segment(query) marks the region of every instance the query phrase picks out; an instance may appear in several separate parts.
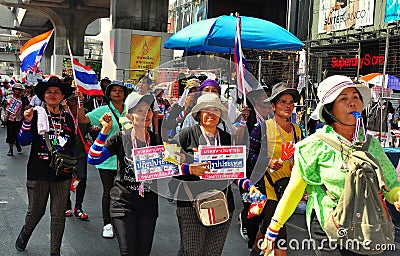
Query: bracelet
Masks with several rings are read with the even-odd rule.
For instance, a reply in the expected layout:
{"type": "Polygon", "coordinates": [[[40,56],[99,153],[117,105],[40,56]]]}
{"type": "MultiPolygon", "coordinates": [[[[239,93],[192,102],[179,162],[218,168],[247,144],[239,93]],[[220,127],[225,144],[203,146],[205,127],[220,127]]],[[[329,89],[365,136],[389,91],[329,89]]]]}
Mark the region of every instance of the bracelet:
{"type": "Polygon", "coordinates": [[[265,235],[265,239],[272,241],[275,241],[279,233],[279,230],[272,230],[269,226],[265,235]]]}
{"type": "Polygon", "coordinates": [[[243,126],[241,127],[246,126],[247,121],[242,119],[239,124],[239,126],[243,126]]]}

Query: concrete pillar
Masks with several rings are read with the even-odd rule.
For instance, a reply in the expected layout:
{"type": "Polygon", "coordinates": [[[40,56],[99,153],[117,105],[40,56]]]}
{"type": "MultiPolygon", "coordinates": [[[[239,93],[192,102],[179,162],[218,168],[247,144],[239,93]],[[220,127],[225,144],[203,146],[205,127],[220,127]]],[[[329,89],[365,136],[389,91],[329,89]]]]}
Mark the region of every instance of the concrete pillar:
{"type": "Polygon", "coordinates": [[[111,4],[110,8],[112,27],[114,29],[122,29],[139,30],[161,32],[167,32],[168,14],[168,0],[111,0],[111,4]]]}
{"type": "Polygon", "coordinates": [[[54,54],[59,55],[68,55],[67,39],[69,39],[72,52],[73,52],[74,56],[84,56],[84,40],[85,32],[86,28],[90,23],[99,18],[98,14],[94,12],[82,11],[77,11],[73,9],[55,9],[48,9],[46,12],[49,16],[53,24],[56,29],[54,35],[54,54]]]}

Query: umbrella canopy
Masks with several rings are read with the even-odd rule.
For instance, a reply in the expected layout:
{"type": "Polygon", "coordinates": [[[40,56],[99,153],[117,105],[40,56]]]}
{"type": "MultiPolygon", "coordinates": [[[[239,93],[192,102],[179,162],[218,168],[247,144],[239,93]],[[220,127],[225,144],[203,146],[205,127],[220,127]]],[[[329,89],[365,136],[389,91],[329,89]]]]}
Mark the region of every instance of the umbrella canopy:
{"type": "Polygon", "coordinates": [[[387,74],[385,75],[385,79],[383,79],[383,74],[379,73],[373,73],[363,76],[361,76],[360,79],[370,84],[372,84],[378,86],[382,86],[383,80],[384,82],[384,86],[385,88],[389,88],[397,90],[400,90],[400,79],[394,76],[387,74]]]}
{"type": "MultiPolygon", "coordinates": [[[[164,44],[164,47],[168,49],[175,49],[195,51],[229,52],[234,48],[234,44],[236,31],[236,17],[224,15],[219,17],[208,19],[191,24],[170,37],[164,44]]],[[[251,49],[280,50],[300,50],[304,44],[298,38],[288,31],[276,24],[262,19],[251,17],[241,16],[241,28],[242,26],[241,36],[242,48],[251,49]]]]}

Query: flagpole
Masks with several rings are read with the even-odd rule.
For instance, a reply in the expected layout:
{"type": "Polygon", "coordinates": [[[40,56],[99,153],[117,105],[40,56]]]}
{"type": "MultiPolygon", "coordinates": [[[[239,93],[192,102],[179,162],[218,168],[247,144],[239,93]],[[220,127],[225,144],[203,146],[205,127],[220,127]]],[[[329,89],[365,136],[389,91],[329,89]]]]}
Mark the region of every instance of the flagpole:
{"type": "Polygon", "coordinates": [[[236,12],[235,15],[236,15],[237,23],[237,29],[239,29],[239,31],[237,31],[238,35],[237,41],[238,43],[238,49],[239,53],[238,68],[239,74],[236,74],[237,76],[238,85],[241,86],[242,93],[243,99],[243,106],[247,106],[247,102],[245,90],[244,81],[244,74],[243,63],[241,55],[242,54],[241,39],[241,20],[238,12],[236,12]]]}
{"type": "MultiPolygon", "coordinates": [[[[72,71],[74,80],[74,84],[76,88],[75,89],[79,91],[79,89],[76,83],[76,77],[74,65],[73,61],[73,57],[72,52],[70,46],[69,39],[67,39],[67,44],[68,48],[71,61],[72,71]]],[[[81,104],[79,99],[77,99],[78,103],[78,108],[81,108],[81,104]]]]}

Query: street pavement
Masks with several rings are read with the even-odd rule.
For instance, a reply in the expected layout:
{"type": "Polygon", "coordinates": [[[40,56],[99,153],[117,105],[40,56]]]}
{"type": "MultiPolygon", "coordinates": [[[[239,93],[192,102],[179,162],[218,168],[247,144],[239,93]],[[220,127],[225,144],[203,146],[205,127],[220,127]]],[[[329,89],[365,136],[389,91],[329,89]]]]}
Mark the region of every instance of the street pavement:
{"type": "MultiPolygon", "coordinates": [[[[6,128],[0,128],[0,136],[3,140],[0,144],[0,256],[19,255],[34,256],[49,255],[50,233],[50,218],[49,207],[47,207],[46,213],[36,228],[24,252],[17,252],[14,246],[16,238],[23,224],[28,202],[26,188],[26,165],[29,153],[30,147],[24,147],[22,152],[11,157],[7,156],[8,146],[5,142],[6,128]]],[[[101,236],[102,232],[102,224],[101,203],[102,187],[99,175],[94,167],[89,165],[87,189],[83,205],[83,209],[89,214],[89,221],[82,221],[73,217],[67,218],[61,251],[62,256],[86,255],[90,256],[109,255],[119,255],[117,239],[105,239],[101,236]]],[[[160,197],[159,213],[151,256],[176,256],[179,248],[179,229],[175,213],[176,205],[170,203],[164,198],[160,197]]],[[[240,236],[237,218],[241,208],[241,204],[238,190],[236,186],[232,186],[234,191],[236,208],[222,255],[244,256],[249,254],[246,241],[240,236]]],[[[299,241],[308,237],[304,215],[294,214],[288,222],[288,231],[289,239],[293,238],[299,241]]],[[[287,255],[314,255],[313,251],[305,250],[289,250],[287,255]]],[[[384,253],[386,255],[398,255],[400,250],[399,236],[397,236],[396,251],[384,253]]],[[[75,199],[73,193],[71,193],[73,204],[75,199]]]]}

